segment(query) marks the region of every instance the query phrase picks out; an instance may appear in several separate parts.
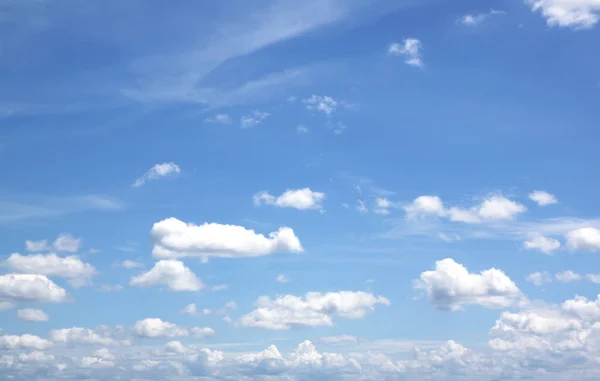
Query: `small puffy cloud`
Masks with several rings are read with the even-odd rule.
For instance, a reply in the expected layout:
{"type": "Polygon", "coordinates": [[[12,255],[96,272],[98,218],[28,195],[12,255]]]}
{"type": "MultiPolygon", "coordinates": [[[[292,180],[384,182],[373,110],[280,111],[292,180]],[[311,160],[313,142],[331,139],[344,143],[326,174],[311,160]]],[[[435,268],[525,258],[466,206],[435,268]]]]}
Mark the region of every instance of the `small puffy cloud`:
{"type": "Polygon", "coordinates": [[[50,333],[51,340],[56,343],[70,345],[78,344],[95,345],[103,345],[105,346],[118,344],[119,342],[101,330],[97,329],[91,329],[78,327],[52,330],[50,333]]]}
{"type": "Polygon", "coordinates": [[[64,302],[67,298],[67,291],[58,286],[44,275],[32,274],[6,274],[0,276],[0,301],[17,302],[64,302]]]}
{"type": "Polygon", "coordinates": [[[266,236],[241,226],[231,225],[224,225],[216,223],[206,223],[202,225],[197,225],[186,223],[175,218],[169,218],[154,224],[151,233],[154,242],[153,255],[158,258],[203,257],[230,257],[234,258],[263,256],[278,253],[303,253],[303,247],[292,229],[288,227],[282,227],[266,236]]]}
{"type": "Polygon", "coordinates": [[[266,118],[270,116],[270,114],[266,112],[263,112],[256,110],[251,113],[245,116],[241,117],[240,122],[241,127],[245,129],[251,128],[256,126],[262,123],[266,118]]]}
{"type": "Polygon", "coordinates": [[[541,286],[544,284],[552,282],[552,278],[548,272],[544,271],[545,272],[535,272],[528,275],[527,274],[526,280],[531,283],[532,283],[536,286],[541,286]]]}
{"type": "Polygon", "coordinates": [[[154,180],[171,176],[181,173],[181,169],[176,163],[172,162],[166,162],[164,163],[156,164],[134,182],[133,187],[139,187],[145,184],[147,181],[154,180]]]}
{"type": "Polygon", "coordinates": [[[217,333],[211,328],[207,327],[192,327],[190,330],[192,335],[197,338],[204,338],[212,336],[213,336],[217,333]]]}
{"type": "Polygon", "coordinates": [[[245,327],[252,327],[276,330],[287,330],[297,326],[311,327],[322,326],[333,326],[333,317],[352,319],[361,319],[378,304],[390,305],[389,299],[364,292],[343,291],[324,293],[314,292],[308,293],[303,297],[288,295],[277,296],[274,300],[266,296],[260,297],[256,302],[257,309],[243,316],[240,320],[241,325],[245,327]]]}
{"type": "Polygon", "coordinates": [[[404,207],[406,214],[407,218],[414,219],[420,217],[429,215],[440,216],[445,216],[445,211],[444,206],[442,201],[439,197],[435,196],[430,196],[427,195],[418,197],[410,204],[404,207]]]}
{"type": "Polygon", "coordinates": [[[36,254],[23,256],[15,252],[3,263],[16,272],[62,277],[74,280],[81,280],[83,284],[84,282],[96,274],[96,270],[92,265],[82,262],[78,256],[59,257],[55,254],[36,254]]]}
{"type": "Polygon", "coordinates": [[[546,20],[549,26],[568,27],[575,29],[586,29],[594,27],[600,18],[600,3],[596,0],[525,0],[526,4],[530,5],[533,11],[537,11],[541,13],[546,20]]]}
{"type": "Polygon", "coordinates": [[[584,228],[580,228],[567,233],[567,242],[566,244],[567,248],[573,251],[588,251],[595,252],[600,251],[600,229],[595,228],[591,227],[586,227],[584,228]]]}
{"type": "Polygon", "coordinates": [[[569,270],[555,274],[555,278],[559,281],[566,283],[574,281],[578,281],[582,279],[582,276],[570,270],[569,270]]]}
{"type": "Polygon", "coordinates": [[[535,190],[529,194],[529,198],[540,206],[545,206],[555,204],[558,202],[557,198],[553,195],[545,191],[537,190],[535,190]]]}
{"type": "Polygon", "coordinates": [[[296,128],[296,132],[300,134],[305,134],[309,132],[309,128],[307,126],[303,125],[298,125],[296,128]]]}
{"type": "Polygon", "coordinates": [[[4,349],[13,350],[23,349],[36,350],[46,350],[52,346],[52,342],[34,335],[26,334],[21,336],[13,335],[8,335],[0,336],[0,347],[4,349]]]}
{"type": "Polygon", "coordinates": [[[171,338],[175,337],[188,336],[189,332],[186,328],[180,327],[173,323],[163,321],[158,318],[148,318],[136,322],[133,328],[134,332],[137,336],[151,338],[171,338]]]}
{"type": "Polygon", "coordinates": [[[486,13],[471,14],[467,14],[461,17],[458,21],[463,25],[472,27],[480,25],[483,22],[490,17],[496,15],[502,15],[506,12],[493,9],[486,13]]]}
{"type": "Polygon", "coordinates": [[[317,342],[327,344],[332,344],[353,343],[357,343],[359,339],[354,336],[348,335],[340,335],[338,336],[333,336],[323,337],[318,339],[317,342]]]}
{"type": "Polygon", "coordinates": [[[204,288],[203,284],[189,268],[184,265],[182,261],[171,259],[173,260],[160,260],[147,272],[131,278],[130,285],[138,287],[148,287],[158,285],[167,285],[171,291],[197,291],[204,288]]]}
{"type": "Polygon", "coordinates": [[[327,115],[331,115],[335,111],[339,104],[339,102],[333,98],[329,96],[319,96],[314,94],[307,98],[302,101],[307,105],[307,109],[319,111],[324,113],[327,115]]]}
{"type": "MultiPolygon", "coordinates": [[[[0,300],[0,311],[2,311],[14,308],[15,307],[14,303],[8,301],[0,300]]],[[[1,328],[0,331],[1,333],[1,328]]]]}
{"type": "Polygon", "coordinates": [[[280,283],[287,283],[289,280],[287,276],[283,274],[279,274],[276,278],[276,281],[280,283]]]}
{"type": "Polygon", "coordinates": [[[517,305],[524,300],[521,292],[514,282],[500,270],[494,268],[485,270],[480,273],[470,273],[465,266],[457,263],[450,257],[436,262],[435,270],[426,271],[421,274],[420,279],[414,282],[414,288],[424,290],[431,303],[438,309],[454,311],[463,309],[465,305],[476,304],[488,308],[500,308],[517,305]]]}
{"type": "Polygon", "coordinates": [[[267,192],[260,192],[253,196],[253,200],[255,205],[267,204],[283,208],[293,208],[301,210],[310,210],[308,209],[318,210],[322,210],[322,203],[325,198],[325,194],[320,192],[315,192],[308,188],[304,188],[300,189],[287,189],[284,193],[279,196],[274,196],[267,192]]]}
{"type": "Polygon", "coordinates": [[[447,210],[448,217],[451,221],[467,223],[478,223],[487,221],[511,220],[528,209],[524,206],[501,195],[493,194],[488,196],[478,205],[468,209],[454,207],[447,210]]]}
{"type": "Polygon", "coordinates": [[[399,56],[403,56],[405,59],[405,63],[412,66],[420,67],[424,66],[422,59],[422,44],[420,40],[412,38],[404,39],[402,43],[393,43],[389,45],[388,50],[388,54],[399,56]]]}
{"type": "Polygon", "coordinates": [[[125,260],[119,265],[122,267],[127,269],[140,268],[145,266],[141,263],[136,261],[129,260],[125,260]]]}
{"type": "Polygon", "coordinates": [[[229,301],[224,306],[217,309],[213,309],[205,308],[201,309],[197,307],[194,303],[188,305],[181,310],[181,313],[192,316],[197,316],[220,315],[225,315],[229,312],[236,309],[238,305],[233,301],[229,301]]]}
{"type": "Polygon", "coordinates": [[[550,238],[540,235],[535,235],[529,240],[524,242],[523,247],[529,250],[537,250],[543,253],[548,255],[552,255],[554,251],[560,248],[562,244],[558,240],[550,238]]]}
{"type": "Polygon", "coordinates": [[[591,282],[596,284],[600,284],[600,274],[586,274],[585,277],[587,280],[591,282]]]}
{"type": "Polygon", "coordinates": [[[204,120],[205,123],[218,124],[227,124],[227,125],[232,123],[232,121],[229,115],[227,114],[217,114],[213,117],[209,117],[204,120]]]}
{"type": "Polygon", "coordinates": [[[74,253],[78,251],[81,246],[82,240],[74,237],[69,234],[60,234],[53,243],[53,247],[56,251],[61,252],[67,252],[74,253]]]}
{"type": "Polygon", "coordinates": [[[461,237],[456,233],[448,233],[440,232],[439,231],[438,236],[442,241],[449,242],[449,243],[454,242],[461,241],[461,237]]]}
{"type": "Polygon", "coordinates": [[[49,250],[49,246],[47,240],[42,240],[36,241],[26,240],[25,242],[26,250],[32,252],[37,252],[49,250]]]}
{"type": "Polygon", "coordinates": [[[49,315],[40,309],[26,308],[25,309],[21,309],[17,311],[17,315],[20,319],[28,321],[36,322],[47,321],[49,320],[49,315]]]}

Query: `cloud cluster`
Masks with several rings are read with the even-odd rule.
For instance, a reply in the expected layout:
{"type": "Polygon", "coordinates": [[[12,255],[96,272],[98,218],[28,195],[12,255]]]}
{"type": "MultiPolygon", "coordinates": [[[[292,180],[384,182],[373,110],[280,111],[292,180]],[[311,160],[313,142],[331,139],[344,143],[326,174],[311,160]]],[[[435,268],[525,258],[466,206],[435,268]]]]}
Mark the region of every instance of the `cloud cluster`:
{"type": "Polygon", "coordinates": [[[434,306],[441,310],[461,310],[467,305],[480,305],[487,308],[501,308],[523,304],[525,299],[520,290],[512,280],[500,270],[493,268],[477,273],[470,273],[466,267],[456,262],[450,257],[436,262],[435,270],[426,271],[421,274],[420,279],[414,282],[414,288],[425,291],[427,297],[434,306]]]}
{"type": "Polygon", "coordinates": [[[270,233],[267,237],[241,226],[212,223],[197,225],[186,223],[175,218],[169,218],[162,221],[155,223],[151,231],[151,235],[154,241],[153,255],[158,258],[205,257],[228,257],[232,258],[264,256],[276,253],[302,253],[303,249],[299,239],[290,227],[282,227],[275,232],[270,233]]]}
{"type": "Polygon", "coordinates": [[[91,264],[85,263],[77,256],[61,257],[53,253],[45,254],[22,255],[18,253],[12,253],[3,263],[14,272],[29,274],[35,274],[59,277],[70,279],[72,285],[76,286],[86,284],[97,272],[95,268],[91,264]]]}
{"type": "Polygon", "coordinates": [[[396,42],[389,45],[388,50],[388,54],[392,55],[401,56],[405,57],[405,63],[409,65],[419,67],[423,67],[424,65],[422,58],[422,44],[420,40],[413,38],[407,38],[401,43],[396,42]]]}
{"type": "Polygon", "coordinates": [[[309,327],[326,326],[333,326],[333,317],[352,319],[361,319],[378,304],[391,305],[387,298],[360,291],[341,291],[327,293],[311,292],[302,297],[291,295],[277,296],[274,300],[267,296],[260,297],[255,303],[257,308],[244,316],[240,320],[240,324],[245,327],[253,327],[274,330],[287,330],[299,326],[309,327]]]}
{"type": "Polygon", "coordinates": [[[568,27],[575,29],[585,29],[594,27],[600,18],[600,3],[596,0],[525,0],[525,2],[531,6],[534,11],[539,11],[546,19],[549,26],[568,27]]]}
{"type": "Polygon", "coordinates": [[[325,194],[321,192],[317,192],[313,191],[309,188],[303,188],[301,189],[288,189],[282,194],[278,196],[274,196],[267,192],[260,192],[254,195],[253,200],[255,205],[259,205],[264,204],[276,206],[282,208],[292,208],[300,210],[307,210],[311,209],[316,210],[322,210],[322,203],[325,198],[325,194]]]}
{"type": "Polygon", "coordinates": [[[202,338],[214,335],[216,333],[213,329],[206,327],[194,327],[190,329],[178,326],[176,324],[164,321],[158,318],[147,318],[136,322],[133,328],[133,332],[139,337],[150,338],[166,338],[183,337],[191,335],[198,338],[202,338]]]}

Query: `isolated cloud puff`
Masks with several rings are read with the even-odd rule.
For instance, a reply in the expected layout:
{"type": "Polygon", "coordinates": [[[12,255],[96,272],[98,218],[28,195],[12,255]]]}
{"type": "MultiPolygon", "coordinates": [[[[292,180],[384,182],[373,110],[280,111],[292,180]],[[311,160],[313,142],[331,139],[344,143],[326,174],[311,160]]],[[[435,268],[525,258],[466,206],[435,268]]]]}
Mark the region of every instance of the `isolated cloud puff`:
{"type": "Polygon", "coordinates": [[[282,227],[266,236],[240,226],[232,225],[224,225],[216,223],[207,223],[200,225],[186,223],[175,218],[169,218],[154,224],[151,233],[154,242],[153,255],[158,258],[203,257],[227,257],[234,258],[263,256],[278,253],[303,253],[303,247],[292,229],[288,227],[282,227]]]}
{"type": "Polygon", "coordinates": [[[140,287],[148,287],[158,285],[167,285],[170,290],[175,291],[197,291],[203,289],[204,285],[200,279],[187,267],[181,261],[175,260],[160,260],[147,272],[131,278],[130,285],[140,287]]]}
{"type": "Polygon", "coordinates": [[[172,162],[166,162],[164,163],[156,164],[134,182],[133,187],[139,187],[143,185],[148,181],[168,177],[177,174],[181,173],[181,169],[176,163],[172,162]]]}
{"type": "Polygon", "coordinates": [[[322,203],[325,198],[325,194],[320,192],[315,192],[308,188],[304,188],[300,189],[289,189],[279,196],[274,196],[267,192],[260,192],[253,196],[254,205],[259,205],[264,204],[276,206],[282,208],[293,208],[301,210],[314,209],[318,210],[322,209],[322,203]]]}

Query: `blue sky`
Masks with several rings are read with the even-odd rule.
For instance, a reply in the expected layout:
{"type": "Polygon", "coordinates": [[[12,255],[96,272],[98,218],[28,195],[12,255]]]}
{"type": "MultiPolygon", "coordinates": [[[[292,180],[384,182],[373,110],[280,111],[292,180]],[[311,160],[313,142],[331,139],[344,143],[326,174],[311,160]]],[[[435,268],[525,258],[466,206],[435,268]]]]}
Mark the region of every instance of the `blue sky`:
{"type": "Polygon", "coordinates": [[[600,56],[597,46],[600,8],[595,0],[446,1],[282,0],[77,2],[68,0],[24,1],[0,0],[0,263],[0,372],[13,380],[139,379],[356,380],[596,380],[600,337],[600,200],[598,196],[600,56]]]}

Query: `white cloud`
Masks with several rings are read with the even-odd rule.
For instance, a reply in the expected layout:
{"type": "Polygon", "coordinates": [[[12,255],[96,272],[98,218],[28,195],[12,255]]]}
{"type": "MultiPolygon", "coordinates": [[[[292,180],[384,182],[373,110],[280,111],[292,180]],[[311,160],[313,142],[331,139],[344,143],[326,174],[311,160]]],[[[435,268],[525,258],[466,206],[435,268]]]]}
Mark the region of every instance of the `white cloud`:
{"type": "MultiPolygon", "coordinates": [[[[2,300],[0,300],[0,311],[2,311],[14,308],[15,306],[15,304],[14,303],[2,300]]],[[[1,328],[0,331],[1,333],[1,328]]]]}
{"type": "Polygon", "coordinates": [[[24,309],[21,309],[17,311],[17,315],[20,319],[28,321],[32,321],[37,322],[46,321],[50,320],[48,314],[43,311],[39,309],[27,308],[24,309]]]}
{"type": "Polygon", "coordinates": [[[192,327],[190,331],[193,336],[197,338],[204,338],[212,336],[213,336],[217,333],[211,328],[207,327],[192,327]]]}
{"type": "Polygon", "coordinates": [[[566,235],[567,241],[566,245],[570,250],[575,251],[591,251],[593,252],[600,251],[600,229],[595,228],[591,227],[586,227],[571,231],[566,235]]]}
{"type": "Polygon", "coordinates": [[[486,221],[512,220],[518,215],[526,211],[526,207],[514,201],[508,199],[501,195],[492,194],[488,196],[477,206],[467,209],[454,207],[447,210],[447,215],[451,221],[469,223],[478,223],[486,221]]]}
{"type": "Polygon", "coordinates": [[[56,343],[71,345],[75,344],[98,345],[102,345],[106,346],[119,344],[119,342],[104,332],[100,329],[91,329],[78,327],[52,330],[50,333],[51,340],[56,343]]]}
{"type": "Polygon", "coordinates": [[[552,281],[552,278],[548,272],[544,271],[545,272],[535,272],[528,275],[527,274],[526,280],[531,283],[532,283],[536,286],[541,286],[552,281]]]}
{"type": "Polygon", "coordinates": [[[36,252],[45,251],[49,249],[48,243],[47,240],[42,240],[36,241],[26,240],[25,242],[26,250],[32,252],[36,252]]]}
{"type": "Polygon", "coordinates": [[[412,38],[404,39],[402,43],[393,43],[389,45],[388,50],[388,54],[395,55],[399,55],[405,57],[405,63],[412,66],[420,67],[424,66],[422,59],[422,44],[420,40],[412,38]]]}
{"type": "Polygon", "coordinates": [[[136,261],[128,260],[124,260],[120,265],[125,268],[127,269],[140,268],[145,266],[141,263],[136,261]]]}
{"type": "Polygon", "coordinates": [[[245,129],[254,127],[263,122],[266,118],[270,116],[270,114],[266,112],[263,112],[256,110],[251,113],[245,116],[241,117],[240,121],[241,127],[245,129]]]}
{"type": "Polygon", "coordinates": [[[81,246],[82,239],[78,238],[75,238],[69,234],[60,234],[56,239],[53,244],[54,249],[59,252],[67,252],[74,253],[78,251],[81,246]]]}
{"type": "Polygon", "coordinates": [[[553,195],[545,191],[537,190],[535,190],[529,194],[529,198],[540,206],[545,206],[555,204],[558,202],[557,198],[553,195]]]}
{"type": "Polygon", "coordinates": [[[0,300],[12,302],[64,302],[67,298],[67,292],[43,275],[31,274],[6,274],[0,276],[0,300]]]}
{"type": "Polygon", "coordinates": [[[376,304],[390,305],[389,299],[364,292],[342,291],[325,293],[311,292],[302,297],[291,295],[277,296],[274,300],[266,296],[260,297],[255,304],[257,309],[243,316],[240,320],[241,325],[245,327],[254,327],[275,330],[286,330],[298,326],[310,327],[323,326],[333,326],[333,317],[352,319],[361,319],[370,311],[374,310],[376,304]]]}
{"type": "Polygon", "coordinates": [[[446,212],[445,211],[442,200],[436,196],[426,196],[417,197],[410,205],[404,207],[406,214],[407,218],[412,219],[429,215],[440,216],[444,216],[446,212]]]}
{"type": "Polygon", "coordinates": [[[143,175],[134,182],[133,187],[139,187],[145,184],[147,181],[154,180],[171,176],[181,173],[181,169],[176,163],[172,162],[166,162],[164,163],[156,164],[143,175]]]}
{"type": "Polygon", "coordinates": [[[194,303],[190,304],[183,308],[180,312],[187,315],[194,316],[198,316],[221,315],[225,315],[229,312],[235,310],[237,307],[237,303],[233,301],[229,301],[224,306],[217,309],[211,309],[207,308],[199,309],[194,303]]]}
{"type": "Polygon", "coordinates": [[[230,124],[233,122],[228,114],[216,114],[215,116],[210,118],[206,118],[204,121],[205,123],[218,124],[230,124]]]}
{"type": "Polygon", "coordinates": [[[467,14],[461,17],[458,21],[464,25],[473,27],[480,24],[490,17],[494,15],[502,15],[506,12],[493,9],[486,13],[472,14],[467,14]]]}
{"type": "Polygon", "coordinates": [[[125,288],[122,285],[118,284],[110,285],[104,284],[100,286],[99,290],[105,292],[116,292],[121,291],[125,288]]]}
{"type": "Polygon", "coordinates": [[[363,214],[368,212],[368,209],[363,201],[359,199],[357,202],[356,209],[358,212],[363,214]]]}
{"type": "Polygon", "coordinates": [[[189,332],[186,328],[180,327],[172,323],[163,321],[158,318],[148,318],[143,320],[137,321],[133,328],[136,335],[141,337],[154,338],[171,338],[175,337],[188,336],[189,332]]]}
{"type": "Polygon", "coordinates": [[[548,255],[552,255],[554,251],[559,249],[561,247],[561,243],[557,240],[540,235],[535,235],[529,240],[524,242],[523,246],[527,249],[532,250],[537,250],[543,253],[548,255]]]}
{"type": "Polygon", "coordinates": [[[340,335],[338,336],[331,336],[319,338],[317,341],[320,343],[329,344],[355,343],[358,343],[358,339],[354,336],[348,335],[340,335]]]}
{"type": "Polygon", "coordinates": [[[559,281],[566,283],[574,281],[577,281],[582,279],[581,275],[577,274],[570,270],[569,270],[555,274],[555,278],[559,281]]]}
{"type": "Polygon", "coordinates": [[[339,102],[333,98],[329,96],[318,96],[313,94],[311,97],[304,99],[303,102],[307,105],[307,109],[319,111],[324,113],[327,115],[331,115],[336,109],[339,104],[339,102]]]}
{"type": "Polygon", "coordinates": [[[130,285],[140,287],[148,287],[158,285],[167,285],[171,291],[197,291],[204,288],[203,284],[190,269],[183,264],[182,261],[174,260],[160,260],[147,272],[131,278],[130,285]]]}
{"type": "Polygon", "coordinates": [[[500,270],[494,268],[483,271],[479,274],[469,273],[466,267],[457,263],[452,259],[448,258],[436,262],[435,270],[422,272],[419,280],[414,281],[414,287],[425,291],[428,298],[435,307],[441,310],[461,310],[465,305],[476,304],[489,308],[500,308],[519,304],[524,300],[521,292],[512,280],[500,270]]]}
{"type": "Polygon", "coordinates": [[[154,224],[151,233],[154,242],[153,255],[158,258],[174,258],[194,256],[201,257],[254,257],[286,252],[297,253],[303,252],[302,245],[292,229],[288,227],[282,227],[266,236],[240,226],[232,225],[225,225],[214,223],[207,223],[198,226],[190,223],[186,223],[175,218],[169,218],[154,224]]]}
{"type": "Polygon", "coordinates": [[[456,233],[449,233],[439,232],[438,235],[439,238],[444,241],[449,243],[454,242],[461,241],[461,237],[456,233]]]}
{"type": "Polygon", "coordinates": [[[549,26],[568,27],[575,29],[579,29],[592,28],[598,21],[600,17],[600,3],[596,0],[524,0],[527,4],[531,5],[533,10],[541,12],[546,19],[549,26]]]}
{"type": "Polygon", "coordinates": [[[585,276],[587,280],[591,282],[596,284],[600,284],[600,274],[586,274],[585,276]]]}
{"type": "Polygon", "coordinates": [[[24,256],[17,253],[12,253],[7,260],[3,263],[15,272],[37,274],[67,278],[78,281],[82,284],[96,274],[96,270],[92,265],[82,262],[78,256],[60,257],[53,253],[47,254],[36,254],[24,256]]]}
{"type": "Polygon", "coordinates": [[[304,188],[300,189],[287,189],[284,193],[279,196],[274,196],[266,192],[260,192],[253,196],[254,205],[266,204],[276,206],[283,208],[293,208],[301,210],[306,210],[310,209],[319,210],[323,208],[322,203],[325,198],[325,194],[320,192],[315,192],[308,188],[304,188]]]}
{"type": "Polygon", "coordinates": [[[279,274],[276,278],[276,281],[280,283],[287,283],[289,280],[287,276],[283,274],[279,274]]]}
{"type": "Polygon", "coordinates": [[[298,125],[296,128],[297,133],[301,134],[305,134],[309,132],[309,128],[307,126],[303,125],[298,125]]]}
{"type": "Polygon", "coordinates": [[[47,340],[34,335],[26,334],[20,336],[12,335],[8,335],[0,336],[0,348],[11,350],[22,349],[45,350],[51,347],[52,343],[47,340]]]}

